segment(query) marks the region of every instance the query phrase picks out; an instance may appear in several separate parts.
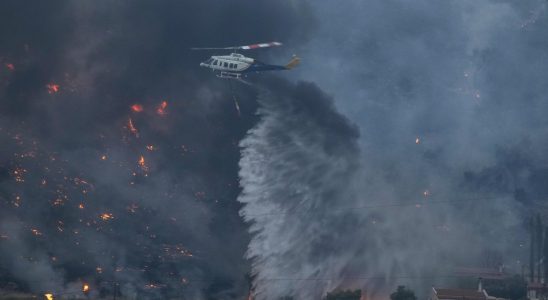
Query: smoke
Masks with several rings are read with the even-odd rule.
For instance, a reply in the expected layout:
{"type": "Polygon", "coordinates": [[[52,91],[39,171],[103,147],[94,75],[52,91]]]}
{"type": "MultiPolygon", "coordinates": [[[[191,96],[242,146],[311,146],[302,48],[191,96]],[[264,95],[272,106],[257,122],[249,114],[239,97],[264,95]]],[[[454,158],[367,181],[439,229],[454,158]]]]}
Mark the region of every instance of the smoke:
{"type": "MultiPolygon", "coordinates": [[[[238,115],[228,85],[197,65],[214,53],[190,51],[190,47],[225,46],[279,40],[290,46],[307,38],[314,21],[307,3],[288,1],[257,3],[246,1],[177,1],[136,1],[79,3],[6,1],[1,4],[0,81],[0,286],[39,294],[48,293],[79,296],[83,282],[89,283],[92,297],[119,295],[142,299],[182,298],[189,299],[232,299],[246,297],[249,287],[249,262],[243,257],[249,238],[246,226],[238,216],[238,142],[254,122],[255,96],[253,91],[236,89],[242,114],[238,115]],[[143,110],[132,110],[137,103],[143,110]]],[[[264,51],[249,54],[264,59],[264,51]]]]}
{"type": "MultiPolygon", "coordinates": [[[[254,294],[257,299],[278,299],[289,295],[299,299],[318,299],[335,288],[362,288],[370,295],[386,295],[392,285],[404,283],[421,288],[417,293],[422,294],[433,284],[451,284],[456,266],[496,267],[501,263],[511,262],[490,259],[500,253],[519,256],[522,251],[516,244],[525,244],[522,223],[523,205],[514,200],[512,192],[505,188],[506,182],[484,182],[500,173],[475,175],[460,173],[450,182],[431,174],[430,184],[437,188],[418,191],[401,185],[415,180],[395,168],[374,174],[365,168],[362,160],[368,159],[359,152],[357,128],[336,111],[332,100],[312,84],[301,82],[295,85],[271,80],[259,96],[259,121],[241,142],[240,183],[243,189],[238,199],[245,204],[240,213],[248,223],[252,239],[248,247],[247,256],[252,262],[254,294]],[[473,185],[480,182],[482,189],[473,185]]],[[[411,141],[417,152],[414,156],[418,159],[424,156],[420,144],[411,141]]],[[[441,176],[447,176],[445,171],[429,166],[441,176]]],[[[506,267],[518,272],[513,264],[506,267]]]]}
{"type": "Polygon", "coordinates": [[[240,144],[242,148],[242,157],[240,161],[240,180],[243,190],[238,199],[245,204],[240,213],[250,224],[250,231],[253,235],[246,256],[253,260],[252,271],[257,299],[276,299],[280,297],[291,295],[299,299],[318,299],[323,293],[340,284],[339,275],[349,262],[340,256],[348,253],[342,248],[335,245],[347,245],[351,236],[339,233],[343,231],[353,231],[358,223],[352,214],[338,209],[354,196],[352,182],[358,168],[358,130],[334,110],[332,100],[324,94],[313,84],[301,82],[295,85],[276,81],[260,94],[258,101],[260,105],[258,112],[261,119],[240,144]],[[308,281],[314,278],[333,278],[333,281],[322,282],[308,281]]]}
{"type": "MultiPolygon", "coordinates": [[[[340,287],[366,288],[369,294],[385,295],[397,284],[408,284],[423,296],[434,285],[454,287],[454,267],[505,267],[508,272],[520,274],[526,260],[526,221],[532,212],[545,210],[546,190],[541,183],[546,181],[546,85],[541,82],[546,76],[545,42],[546,10],[544,1],[485,1],[433,2],[379,1],[348,1],[345,5],[332,1],[324,1],[314,6],[315,13],[330,22],[320,25],[313,39],[300,50],[306,68],[297,69],[295,78],[313,81],[334,96],[335,106],[360,128],[360,154],[351,158],[358,167],[339,189],[350,194],[337,197],[337,204],[356,224],[353,230],[337,226],[314,215],[333,211],[332,202],[305,193],[299,197],[316,199],[315,213],[286,216],[257,215],[249,218],[264,229],[292,218],[300,219],[281,231],[309,233],[312,228],[319,230],[316,235],[304,234],[290,243],[281,243],[279,238],[262,242],[283,253],[298,253],[300,261],[307,261],[306,248],[313,237],[336,236],[347,241],[329,243],[324,249],[338,249],[336,264],[329,261],[329,250],[324,253],[326,258],[305,268],[298,264],[291,265],[298,278],[335,278],[340,287]]],[[[294,207],[279,201],[290,197],[271,192],[267,185],[259,180],[255,198],[275,212],[293,211],[294,207]]],[[[258,173],[261,177],[276,178],[287,185],[299,181],[268,165],[269,160],[245,160],[245,169],[258,173]]],[[[328,182],[321,172],[314,172],[316,164],[305,160],[291,167],[314,175],[308,181],[328,182]]],[[[253,146],[246,144],[245,155],[262,152],[256,134],[253,146]]],[[[315,292],[315,285],[305,291],[292,288],[294,294],[315,292]]],[[[255,265],[266,265],[270,258],[260,256],[255,265]]],[[[262,133],[261,137],[266,144],[276,137],[262,133]]],[[[258,234],[250,245],[263,240],[267,235],[258,234]]],[[[300,126],[287,126],[287,132],[299,132],[300,126]]],[[[282,271],[269,277],[292,277],[282,271]]],[[[280,294],[273,291],[262,295],[274,298],[280,294]]],[[[258,183],[247,179],[245,183],[255,187],[258,183]]],[[[266,268],[256,268],[255,272],[268,272],[266,268]]],[[[255,203],[244,194],[245,203],[255,203]]]]}

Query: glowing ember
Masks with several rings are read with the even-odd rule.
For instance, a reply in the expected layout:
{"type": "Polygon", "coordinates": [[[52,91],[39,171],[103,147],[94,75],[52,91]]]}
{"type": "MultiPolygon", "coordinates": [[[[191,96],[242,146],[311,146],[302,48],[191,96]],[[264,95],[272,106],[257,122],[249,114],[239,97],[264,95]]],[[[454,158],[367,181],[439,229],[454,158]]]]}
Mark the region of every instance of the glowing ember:
{"type": "Polygon", "coordinates": [[[139,104],[135,104],[131,106],[131,110],[134,112],[142,112],[143,110],[143,106],[139,104]]]}
{"type": "Polygon", "coordinates": [[[132,134],[133,133],[137,138],[139,136],[138,131],[134,125],[132,120],[130,117],[128,120],[128,128],[132,134]]]}
{"type": "Polygon", "coordinates": [[[157,114],[161,115],[165,115],[166,114],[167,102],[168,101],[162,101],[162,102],[159,106],[156,111],[157,113],[157,114]]]}
{"type": "Polygon", "coordinates": [[[60,86],[58,84],[50,83],[51,84],[47,84],[46,87],[49,94],[53,94],[59,92],[60,86]]]}
{"type": "Polygon", "coordinates": [[[13,176],[16,182],[20,182],[18,183],[24,182],[24,175],[27,171],[26,169],[22,168],[16,168],[13,172],[13,176]]]}
{"type": "Polygon", "coordinates": [[[101,158],[101,160],[107,160],[107,156],[106,155],[102,155],[101,158]]]}
{"type": "Polygon", "coordinates": [[[84,283],[82,287],[82,292],[86,293],[89,292],[89,285],[86,283],[84,283]]]}
{"type": "Polygon", "coordinates": [[[14,71],[15,69],[14,65],[11,63],[6,63],[5,65],[8,70],[10,71],[14,71]]]}
{"type": "Polygon", "coordinates": [[[111,213],[104,213],[100,215],[100,218],[105,221],[108,221],[114,219],[113,214],[111,213]]]}
{"type": "Polygon", "coordinates": [[[83,204],[79,204],[78,207],[80,209],[84,209],[84,205],[83,204]]]}
{"type": "Polygon", "coordinates": [[[44,297],[48,300],[54,300],[53,294],[49,293],[47,293],[43,295],[45,296],[44,297]]]}
{"type": "Polygon", "coordinates": [[[138,161],[138,163],[140,167],[143,171],[147,171],[148,170],[148,166],[146,164],[144,156],[141,155],[138,161]]]}

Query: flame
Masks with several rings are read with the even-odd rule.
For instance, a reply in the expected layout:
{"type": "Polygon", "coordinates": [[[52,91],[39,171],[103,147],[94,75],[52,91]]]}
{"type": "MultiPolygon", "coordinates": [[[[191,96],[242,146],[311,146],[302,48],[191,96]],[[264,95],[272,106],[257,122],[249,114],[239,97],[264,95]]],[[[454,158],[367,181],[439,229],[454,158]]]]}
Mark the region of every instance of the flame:
{"type": "Polygon", "coordinates": [[[148,170],[148,166],[146,164],[144,156],[141,155],[138,161],[139,166],[140,166],[143,171],[147,171],[148,170]]]}
{"type": "Polygon", "coordinates": [[[161,115],[165,115],[166,114],[167,102],[168,101],[162,101],[160,105],[158,106],[157,111],[156,109],[157,114],[161,115]]]}
{"type": "Polygon", "coordinates": [[[53,94],[59,92],[60,86],[58,84],[50,83],[51,84],[47,84],[46,87],[48,91],[49,94],[53,94]]]}
{"type": "Polygon", "coordinates": [[[131,106],[131,110],[134,112],[142,112],[143,110],[143,106],[140,104],[134,104],[131,106]]]}
{"type": "Polygon", "coordinates": [[[128,128],[132,134],[133,133],[137,138],[139,136],[137,128],[135,127],[131,118],[129,118],[128,121],[128,128]]]}
{"type": "Polygon", "coordinates": [[[82,292],[86,293],[89,292],[89,285],[86,283],[84,283],[82,287],[82,292]]]}
{"type": "Polygon", "coordinates": [[[47,293],[43,295],[45,296],[44,297],[48,300],[54,300],[53,294],[49,293],[47,293]]]}
{"type": "Polygon", "coordinates": [[[105,221],[106,221],[110,220],[114,218],[112,213],[102,213],[100,216],[100,218],[105,221]]]}
{"type": "Polygon", "coordinates": [[[14,64],[10,63],[6,63],[5,65],[8,70],[10,71],[14,71],[15,69],[15,68],[14,64]]]}

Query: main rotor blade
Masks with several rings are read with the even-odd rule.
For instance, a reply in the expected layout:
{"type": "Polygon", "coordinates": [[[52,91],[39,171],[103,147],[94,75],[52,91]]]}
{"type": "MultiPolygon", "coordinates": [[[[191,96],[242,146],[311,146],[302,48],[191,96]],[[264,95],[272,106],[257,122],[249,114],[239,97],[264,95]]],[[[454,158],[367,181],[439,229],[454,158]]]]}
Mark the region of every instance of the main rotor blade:
{"type": "Polygon", "coordinates": [[[261,48],[266,48],[271,47],[282,46],[282,43],[278,42],[272,42],[268,43],[263,43],[248,45],[241,46],[227,47],[216,47],[196,48],[191,48],[191,50],[249,50],[261,48]]]}

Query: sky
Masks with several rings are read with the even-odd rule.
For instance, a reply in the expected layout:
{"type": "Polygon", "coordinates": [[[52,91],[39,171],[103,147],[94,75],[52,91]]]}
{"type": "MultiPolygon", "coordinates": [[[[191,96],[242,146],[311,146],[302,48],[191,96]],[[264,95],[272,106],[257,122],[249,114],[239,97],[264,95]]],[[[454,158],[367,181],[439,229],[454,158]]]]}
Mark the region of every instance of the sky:
{"type": "Polygon", "coordinates": [[[545,210],[548,178],[546,102],[548,55],[546,2],[541,0],[507,1],[302,0],[262,1],[100,1],[91,3],[71,1],[3,1],[0,10],[0,288],[82,297],[81,284],[89,284],[93,297],[121,296],[142,299],[182,298],[189,299],[278,299],[289,295],[299,299],[316,299],[335,289],[362,288],[372,299],[383,299],[397,285],[406,284],[424,296],[432,285],[454,285],[449,275],[455,267],[496,267],[503,265],[510,272],[520,272],[527,261],[527,222],[533,213],[545,210]],[[243,53],[262,61],[283,64],[297,53],[302,63],[296,70],[250,76],[251,85],[221,80],[198,64],[217,52],[190,51],[192,47],[223,47],[270,41],[284,42],[284,47],[243,53]]]}

